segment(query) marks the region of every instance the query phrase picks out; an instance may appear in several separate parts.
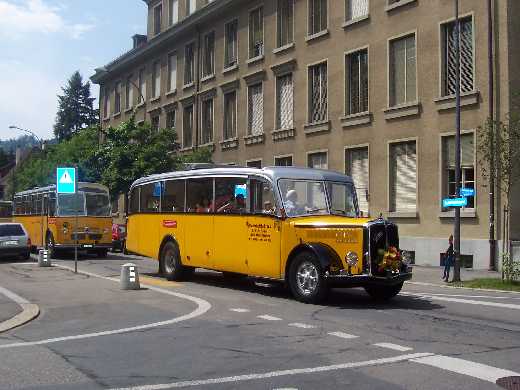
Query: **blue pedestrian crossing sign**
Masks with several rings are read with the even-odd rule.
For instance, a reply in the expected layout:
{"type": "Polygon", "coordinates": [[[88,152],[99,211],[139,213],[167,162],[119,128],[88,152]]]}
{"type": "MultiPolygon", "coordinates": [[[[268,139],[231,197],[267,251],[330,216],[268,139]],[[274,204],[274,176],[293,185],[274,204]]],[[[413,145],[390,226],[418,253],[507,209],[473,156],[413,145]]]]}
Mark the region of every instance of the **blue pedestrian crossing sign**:
{"type": "Polygon", "coordinates": [[[66,167],[62,168],[57,168],[57,193],[62,194],[75,194],[76,190],[76,169],[72,167],[66,167]]]}
{"type": "Polygon", "coordinates": [[[463,197],[464,198],[447,198],[443,199],[443,206],[444,208],[455,207],[466,207],[468,202],[467,198],[463,197]]]}

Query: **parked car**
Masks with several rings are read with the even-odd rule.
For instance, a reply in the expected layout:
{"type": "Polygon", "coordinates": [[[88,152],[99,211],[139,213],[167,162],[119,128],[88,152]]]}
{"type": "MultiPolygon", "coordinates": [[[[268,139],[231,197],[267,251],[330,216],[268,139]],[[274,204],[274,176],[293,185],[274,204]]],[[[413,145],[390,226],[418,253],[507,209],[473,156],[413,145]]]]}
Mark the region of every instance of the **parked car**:
{"type": "Polygon", "coordinates": [[[118,250],[122,252],[126,251],[125,250],[126,232],[126,226],[127,225],[114,223],[112,226],[112,251],[114,252],[118,250]]]}
{"type": "Polygon", "coordinates": [[[21,223],[0,223],[0,256],[3,257],[15,258],[15,257],[27,260],[30,258],[31,241],[27,232],[21,223]]]}

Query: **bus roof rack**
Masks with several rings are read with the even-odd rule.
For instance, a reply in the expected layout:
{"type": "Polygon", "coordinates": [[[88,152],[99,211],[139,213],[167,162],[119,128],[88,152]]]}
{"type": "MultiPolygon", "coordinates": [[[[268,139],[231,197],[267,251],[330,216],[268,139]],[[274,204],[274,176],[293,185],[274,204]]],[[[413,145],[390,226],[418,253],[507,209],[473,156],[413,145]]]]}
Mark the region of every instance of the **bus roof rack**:
{"type": "Polygon", "coordinates": [[[242,166],[232,165],[223,164],[211,163],[185,163],[184,165],[184,169],[187,170],[210,169],[213,168],[243,168],[242,166]]]}

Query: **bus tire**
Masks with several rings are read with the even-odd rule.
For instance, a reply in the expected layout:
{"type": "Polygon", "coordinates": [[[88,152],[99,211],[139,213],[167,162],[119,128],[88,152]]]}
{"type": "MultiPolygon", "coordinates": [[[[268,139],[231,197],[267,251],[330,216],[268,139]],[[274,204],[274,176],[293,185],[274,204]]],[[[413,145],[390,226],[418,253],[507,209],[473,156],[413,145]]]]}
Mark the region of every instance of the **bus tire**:
{"type": "Polygon", "coordinates": [[[54,238],[52,233],[49,232],[47,235],[46,239],[46,243],[45,246],[48,252],[48,255],[50,259],[56,258],[56,251],[54,238]]]}
{"type": "Polygon", "coordinates": [[[403,286],[403,282],[399,283],[400,284],[389,286],[364,286],[365,290],[374,300],[379,301],[387,301],[391,299],[397,295],[401,290],[403,286]]]}
{"type": "Polygon", "coordinates": [[[182,264],[180,258],[180,252],[178,247],[173,241],[169,241],[165,243],[161,251],[159,269],[161,273],[167,280],[176,281],[181,280],[185,274],[185,269],[182,264]]]}
{"type": "Polygon", "coordinates": [[[326,282],[320,262],[313,253],[306,251],[296,255],[290,265],[289,272],[289,285],[292,293],[296,300],[305,303],[318,303],[325,299],[329,289],[326,282]]]}
{"type": "Polygon", "coordinates": [[[106,249],[101,249],[96,252],[98,258],[106,258],[108,253],[108,250],[106,249]]]}

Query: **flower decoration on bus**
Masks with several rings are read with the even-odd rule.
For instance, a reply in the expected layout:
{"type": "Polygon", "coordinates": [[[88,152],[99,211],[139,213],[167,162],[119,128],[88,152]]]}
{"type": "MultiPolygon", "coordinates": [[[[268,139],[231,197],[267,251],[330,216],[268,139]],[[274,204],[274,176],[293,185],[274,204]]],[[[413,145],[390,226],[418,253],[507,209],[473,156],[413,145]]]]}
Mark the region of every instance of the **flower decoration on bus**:
{"type": "Polygon", "coordinates": [[[389,247],[387,251],[385,251],[382,249],[378,251],[379,258],[378,267],[378,272],[383,272],[398,273],[402,263],[401,259],[401,255],[398,249],[394,247],[389,247]]]}

